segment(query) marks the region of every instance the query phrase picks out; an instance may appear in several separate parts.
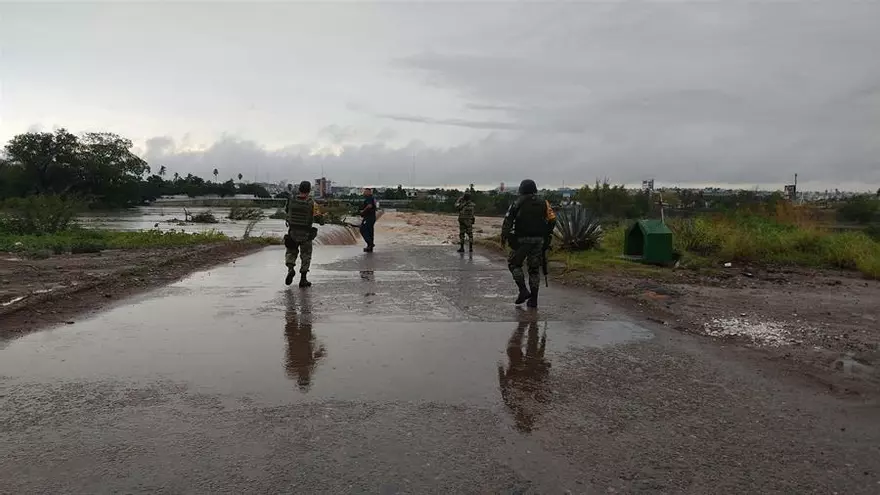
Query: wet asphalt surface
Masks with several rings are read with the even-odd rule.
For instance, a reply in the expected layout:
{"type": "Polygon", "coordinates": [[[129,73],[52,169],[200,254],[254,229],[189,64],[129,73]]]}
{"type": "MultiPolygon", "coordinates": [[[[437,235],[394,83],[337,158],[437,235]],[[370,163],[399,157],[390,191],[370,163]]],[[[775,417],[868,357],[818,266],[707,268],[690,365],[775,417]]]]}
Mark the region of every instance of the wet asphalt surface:
{"type": "Polygon", "coordinates": [[[543,289],[539,311],[518,310],[511,302],[514,291],[504,264],[481,254],[460,256],[446,246],[390,247],[367,256],[354,246],[316,247],[311,290],[284,287],[283,249],[272,248],[126,301],[88,319],[0,343],[0,493],[604,493],[659,492],[720,493],[880,493],[880,408],[830,396],[798,377],[783,376],[735,348],[645,323],[579,290],[543,289]]]}

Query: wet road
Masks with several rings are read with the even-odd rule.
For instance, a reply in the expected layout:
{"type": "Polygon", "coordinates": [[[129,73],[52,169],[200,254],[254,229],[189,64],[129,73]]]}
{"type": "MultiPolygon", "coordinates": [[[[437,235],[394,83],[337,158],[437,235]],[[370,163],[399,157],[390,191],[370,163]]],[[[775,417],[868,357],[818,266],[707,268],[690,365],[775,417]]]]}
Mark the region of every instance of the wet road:
{"type": "Polygon", "coordinates": [[[272,248],[130,300],[83,321],[0,343],[0,493],[459,493],[758,492],[877,493],[880,489],[880,411],[877,406],[832,398],[809,385],[760,366],[741,351],[646,324],[578,290],[544,289],[539,312],[517,310],[510,302],[513,291],[504,264],[481,255],[462,257],[443,246],[394,246],[367,256],[351,245],[316,249],[311,290],[283,287],[283,250],[272,248]]]}

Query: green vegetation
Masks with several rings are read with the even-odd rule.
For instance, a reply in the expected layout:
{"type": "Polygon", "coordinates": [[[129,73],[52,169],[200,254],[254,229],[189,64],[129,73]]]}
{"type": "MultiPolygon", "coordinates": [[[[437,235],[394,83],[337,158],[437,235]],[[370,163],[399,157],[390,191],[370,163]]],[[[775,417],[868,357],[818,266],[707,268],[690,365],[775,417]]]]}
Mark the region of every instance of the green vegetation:
{"type": "Polygon", "coordinates": [[[37,253],[44,251],[54,254],[96,252],[107,249],[126,249],[188,246],[229,241],[228,237],[219,232],[193,233],[172,230],[166,231],[152,230],[146,231],[122,232],[74,228],[67,231],[44,235],[17,235],[0,233],[0,252],[37,253]]]}
{"type": "Polygon", "coordinates": [[[236,205],[231,208],[227,218],[234,220],[261,220],[265,216],[261,208],[245,207],[236,205]]]}
{"type": "Polygon", "coordinates": [[[867,224],[875,220],[880,210],[880,199],[875,198],[865,195],[861,195],[849,199],[839,208],[839,215],[842,220],[852,222],[863,224],[867,224]]]}
{"type": "MultiPolygon", "coordinates": [[[[880,279],[880,243],[862,232],[839,233],[815,227],[785,223],[770,217],[741,212],[737,214],[722,215],[673,220],[668,223],[674,234],[675,247],[683,256],[683,267],[699,269],[731,262],[737,264],[774,265],[855,270],[869,278],[880,279]]],[[[606,230],[601,247],[595,250],[573,253],[557,253],[557,258],[566,261],[570,268],[597,270],[622,268],[648,271],[654,273],[658,270],[621,260],[619,256],[623,251],[624,232],[628,224],[620,224],[606,230]]]]}
{"type": "Polygon", "coordinates": [[[261,185],[236,183],[231,179],[220,183],[220,170],[214,169],[214,183],[188,173],[184,178],[175,172],[172,179],[166,180],[167,168],[161,165],[154,175],[148,163],[133,153],[131,141],[112,133],[86,133],[78,136],[63,129],[52,132],[31,132],[15,136],[4,146],[5,157],[0,160],[0,200],[37,195],[75,197],[87,205],[97,207],[121,207],[138,204],[155,199],[163,195],[218,195],[223,197],[241,194],[267,198],[272,196],[261,185]]]}
{"type": "Polygon", "coordinates": [[[184,209],[187,221],[195,223],[212,224],[220,222],[216,217],[211,211],[206,211],[193,214],[186,213],[186,209],[184,209]]]}
{"type": "Polygon", "coordinates": [[[0,202],[0,233],[8,233],[21,235],[43,233],[54,233],[68,229],[73,224],[76,213],[82,208],[82,204],[75,200],[58,196],[40,195],[23,198],[12,198],[0,202]]]}
{"type": "MultiPolygon", "coordinates": [[[[795,266],[817,268],[854,270],[871,279],[880,279],[880,242],[862,231],[838,232],[820,227],[805,209],[782,203],[775,210],[746,208],[732,213],[707,214],[685,219],[674,219],[667,222],[674,233],[675,249],[682,255],[681,266],[687,269],[720,269],[723,263],[732,262],[736,266],[748,265],[763,266],[795,266]]],[[[623,271],[662,278],[669,270],[641,264],[622,259],[625,233],[631,222],[612,221],[605,224],[600,245],[588,250],[567,250],[560,240],[564,235],[558,228],[551,259],[564,262],[569,270],[597,271],[623,271]]],[[[491,247],[500,248],[497,238],[483,242],[491,247]]]]}
{"type": "Polygon", "coordinates": [[[579,251],[593,249],[599,246],[603,235],[602,227],[593,215],[580,205],[575,205],[560,210],[557,215],[557,224],[555,233],[557,242],[563,249],[571,251],[579,251]]]}

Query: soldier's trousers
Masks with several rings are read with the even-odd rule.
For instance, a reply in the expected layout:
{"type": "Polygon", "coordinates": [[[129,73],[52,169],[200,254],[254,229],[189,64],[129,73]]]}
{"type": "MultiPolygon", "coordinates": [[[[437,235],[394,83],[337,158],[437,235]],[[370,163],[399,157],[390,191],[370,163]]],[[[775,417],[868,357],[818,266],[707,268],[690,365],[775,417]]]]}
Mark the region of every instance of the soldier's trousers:
{"type": "Polygon", "coordinates": [[[303,233],[291,230],[289,233],[292,241],[290,245],[286,247],[285,260],[286,267],[291,270],[295,268],[297,257],[301,260],[300,272],[305,273],[309,272],[312,256],[313,243],[307,237],[303,238],[303,233]]]}
{"type": "Polygon", "coordinates": [[[537,237],[524,237],[518,239],[518,245],[516,249],[512,249],[508,258],[508,267],[513,276],[514,281],[525,283],[525,276],[523,270],[523,264],[525,261],[528,272],[528,284],[531,290],[539,289],[540,283],[540,270],[543,253],[543,238],[537,237]]]}
{"type": "Polygon", "coordinates": [[[473,229],[474,221],[467,219],[459,219],[459,235],[460,243],[464,244],[466,236],[468,238],[470,243],[473,243],[473,229]]]}

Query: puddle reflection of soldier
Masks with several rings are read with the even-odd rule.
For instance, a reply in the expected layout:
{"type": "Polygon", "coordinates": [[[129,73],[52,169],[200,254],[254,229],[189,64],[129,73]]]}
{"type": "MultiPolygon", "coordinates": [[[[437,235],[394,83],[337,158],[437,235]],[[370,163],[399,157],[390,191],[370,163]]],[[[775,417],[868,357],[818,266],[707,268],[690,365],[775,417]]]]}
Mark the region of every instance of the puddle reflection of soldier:
{"type": "Polygon", "coordinates": [[[311,385],[311,379],[318,363],[326,354],[325,347],[316,341],[312,328],[312,318],[311,295],[306,291],[286,291],[286,312],[285,335],[287,342],[285,369],[290,378],[296,380],[299,388],[303,392],[307,392],[311,385]]]}
{"type": "Polygon", "coordinates": [[[500,363],[498,367],[499,384],[502,398],[505,404],[513,413],[517,429],[523,432],[532,432],[541,405],[549,401],[549,395],[545,389],[544,382],[549,374],[550,363],[545,359],[546,333],[539,337],[538,321],[520,321],[508,342],[507,349],[509,365],[506,371],[500,363]],[[525,354],[522,347],[524,336],[526,341],[525,354]]]}

